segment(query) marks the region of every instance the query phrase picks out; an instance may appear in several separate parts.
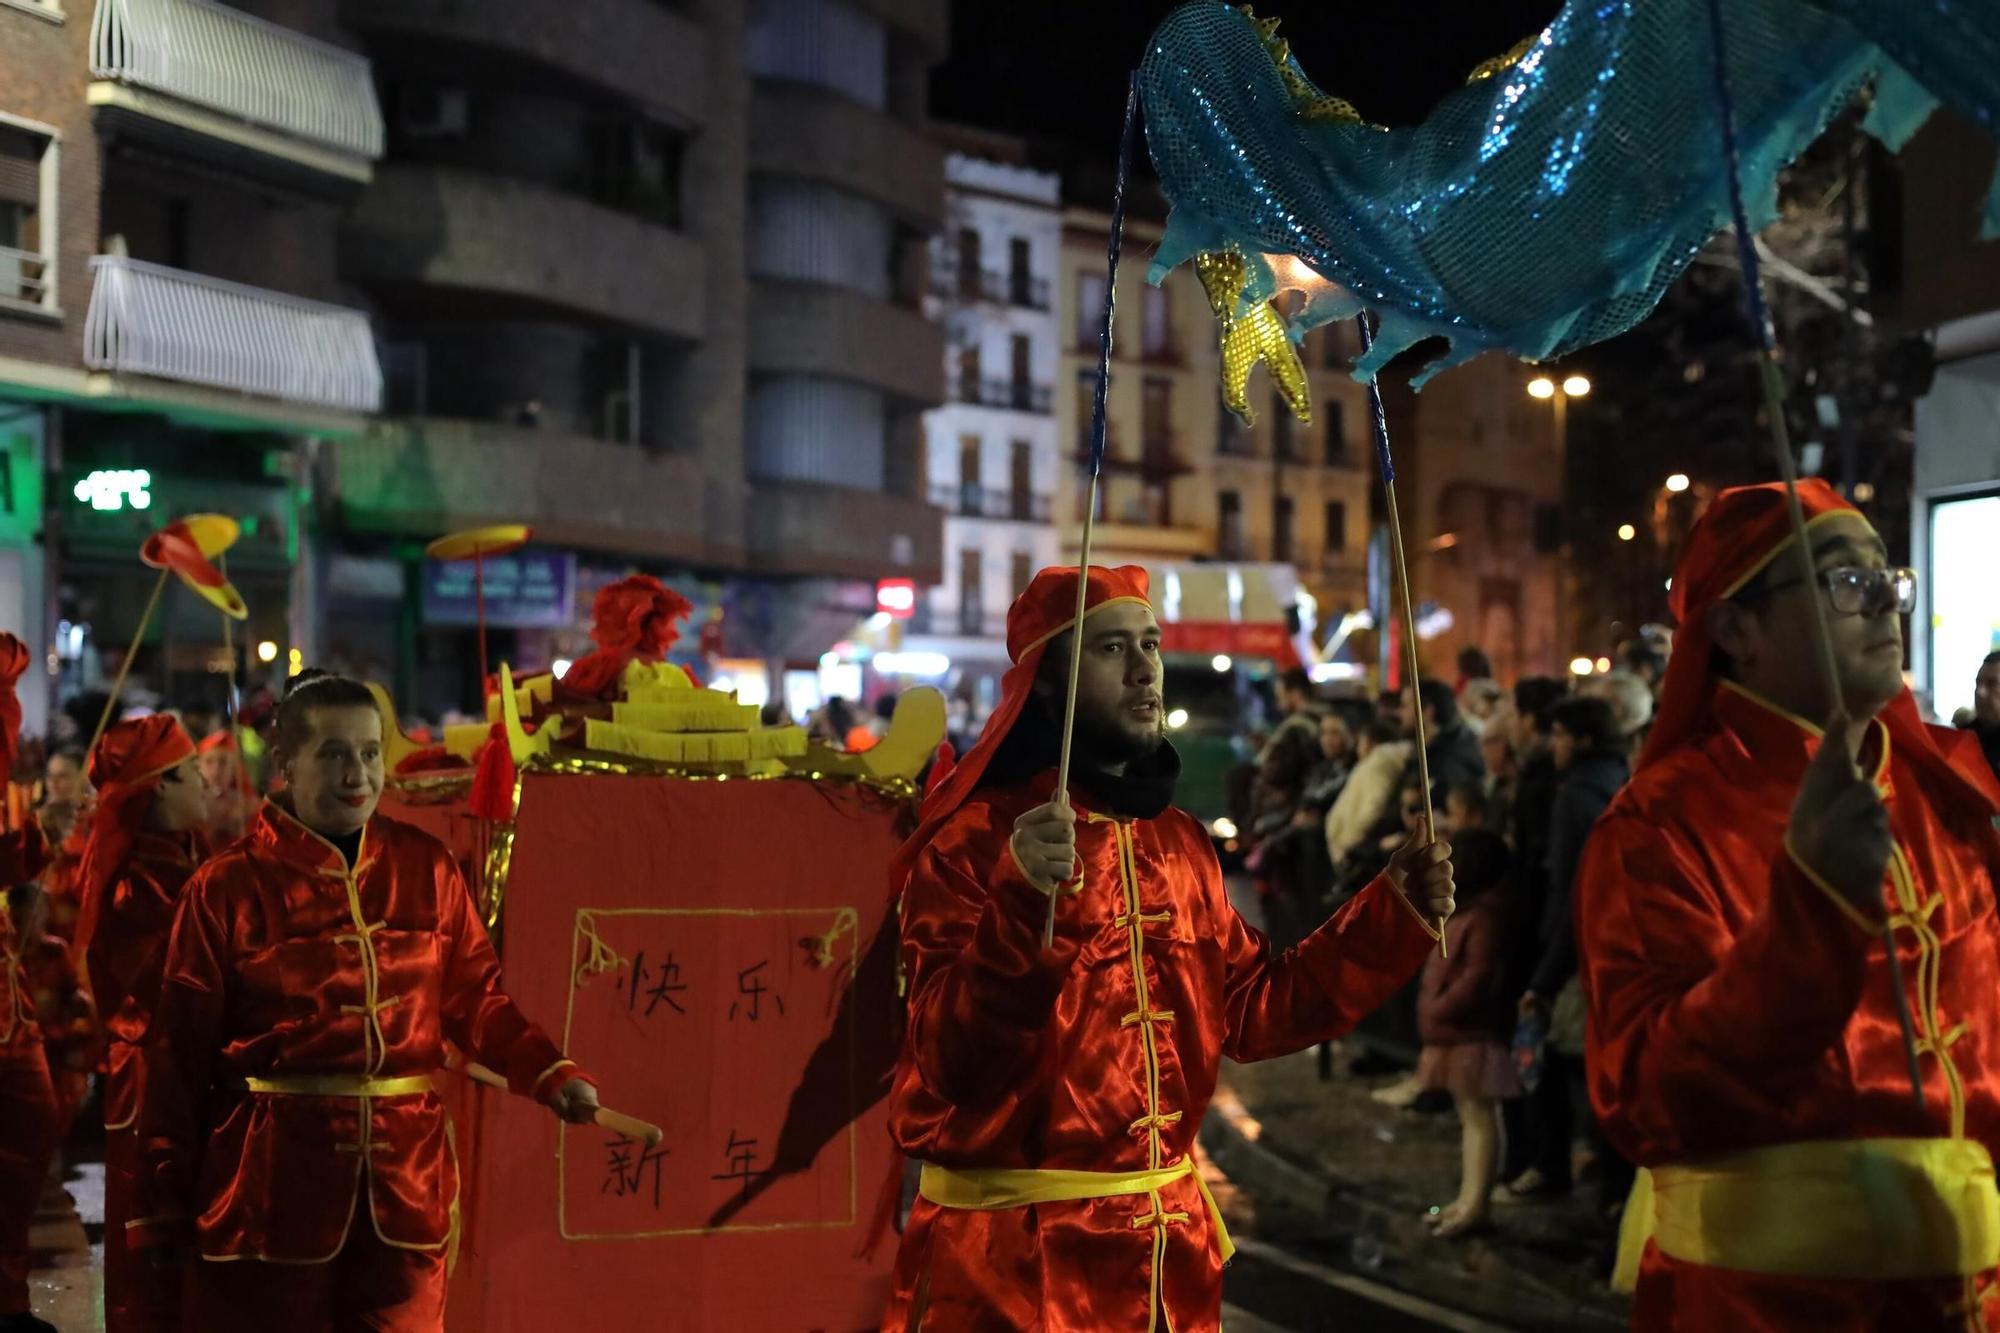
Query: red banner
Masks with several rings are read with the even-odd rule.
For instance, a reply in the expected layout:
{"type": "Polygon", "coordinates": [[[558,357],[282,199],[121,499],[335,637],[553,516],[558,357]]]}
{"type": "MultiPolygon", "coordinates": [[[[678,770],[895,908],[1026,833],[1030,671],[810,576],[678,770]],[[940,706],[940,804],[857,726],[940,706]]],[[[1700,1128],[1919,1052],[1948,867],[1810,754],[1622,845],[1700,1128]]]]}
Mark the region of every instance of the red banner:
{"type": "Polygon", "coordinates": [[[501,949],[510,993],[601,1081],[603,1102],[666,1130],[656,1148],[592,1127],[563,1127],[522,1099],[460,1089],[465,1248],[452,1289],[447,1322],[454,1333],[526,1333],[574,1324],[636,1329],[852,1330],[876,1327],[886,1293],[894,1236],[869,1260],[855,1255],[889,1165],[885,1097],[896,1048],[895,931],[885,903],[885,869],[907,808],[861,788],[831,788],[801,781],[691,782],[647,777],[534,774],[525,780],[504,904],[501,949]]]}
{"type": "Polygon", "coordinates": [[[1280,670],[1303,665],[1296,646],[1282,624],[1263,622],[1182,621],[1162,624],[1162,652],[1272,659],[1280,670]]]}

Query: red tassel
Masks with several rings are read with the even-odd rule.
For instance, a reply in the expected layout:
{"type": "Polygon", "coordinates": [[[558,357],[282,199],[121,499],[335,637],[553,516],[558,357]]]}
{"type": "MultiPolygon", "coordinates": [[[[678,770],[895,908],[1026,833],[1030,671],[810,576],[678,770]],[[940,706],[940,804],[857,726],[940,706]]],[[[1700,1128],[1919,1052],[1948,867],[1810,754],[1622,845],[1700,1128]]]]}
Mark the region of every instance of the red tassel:
{"type": "Polygon", "coordinates": [[[476,817],[494,822],[505,822],[512,819],[516,776],[516,767],[503,724],[495,723],[477,753],[475,771],[469,798],[469,808],[476,817]]]}

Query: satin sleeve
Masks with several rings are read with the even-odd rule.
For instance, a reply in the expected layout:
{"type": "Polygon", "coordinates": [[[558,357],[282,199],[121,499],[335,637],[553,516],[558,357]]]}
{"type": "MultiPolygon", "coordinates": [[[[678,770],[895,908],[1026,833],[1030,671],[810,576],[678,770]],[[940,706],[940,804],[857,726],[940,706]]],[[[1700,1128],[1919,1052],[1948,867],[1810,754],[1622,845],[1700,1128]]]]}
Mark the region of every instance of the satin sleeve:
{"type": "Polygon", "coordinates": [[[547,1103],[570,1078],[596,1082],[566,1057],[537,1025],[531,1022],[502,987],[499,960],[455,862],[440,847],[434,864],[443,959],[440,1008],[444,1037],[473,1058],[506,1077],[510,1091],[547,1103]]]}
{"type": "Polygon", "coordinates": [[[1782,850],[1767,868],[1761,909],[1735,929],[1706,881],[1709,872],[1677,836],[1635,813],[1616,813],[1600,822],[1585,851],[1578,878],[1577,941],[1589,1010],[1587,1067],[1593,1108],[1615,1147],[1642,1166],[1740,1145],[1744,1125],[1782,1122],[1788,1106],[1817,1088],[1814,1071],[1832,1054],[1861,998],[1870,933],[1880,929],[1782,850]]]}
{"type": "Polygon", "coordinates": [[[1226,957],[1225,1002],[1227,1021],[1224,1054],[1241,1063],[1271,1058],[1342,1036],[1414,977],[1438,937],[1386,875],[1380,875],[1295,948],[1279,953],[1228,904],[1210,854],[1211,897],[1221,899],[1226,957]]]}
{"type": "Polygon", "coordinates": [[[196,1173],[207,1131],[209,1104],[228,1000],[228,921],[209,877],[198,874],[181,897],[167,945],[159,1001],[140,1057],[145,1066],[137,1124],[142,1166],[136,1186],[136,1220],[128,1223],[128,1244],[137,1249],[192,1240],[191,1206],[196,1173]]]}
{"type": "Polygon", "coordinates": [[[1080,948],[1075,931],[1060,928],[1079,911],[1075,894],[1059,894],[1057,938],[1048,949],[1041,944],[1049,897],[1022,874],[1003,835],[996,830],[981,842],[985,870],[962,848],[950,855],[931,847],[918,860],[904,894],[902,931],[908,995],[908,1050],[927,1089],[941,1100],[960,1107],[981,1108],[996,1104],[1037,1062],[1043,1034],[1080,948]]]}

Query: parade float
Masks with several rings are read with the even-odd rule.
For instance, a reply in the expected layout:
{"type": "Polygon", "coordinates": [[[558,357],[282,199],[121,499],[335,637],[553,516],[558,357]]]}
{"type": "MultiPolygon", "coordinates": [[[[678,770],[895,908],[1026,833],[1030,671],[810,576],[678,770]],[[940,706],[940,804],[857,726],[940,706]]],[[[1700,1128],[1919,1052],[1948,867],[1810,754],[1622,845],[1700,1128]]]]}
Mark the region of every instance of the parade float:
{"type": "Polygon", "coordinates": [[[874,1327],[885,1299],[891,1245],[862,1253],[890,1162],[884,1099],[896,1050],[895,934],[884,869],[908,827],[918,777],[944,737],[945,702],[934,690],[905,694],[886,738],[864,755],[825,750],[797,727],[761,727],[756,708],[697,683],[665,658],[687,604],[652,578],[637,575],[601,592],[594,608],[596,650],[564,673],[516,679],[503,663],[488,691],[488,722],[446,728],[440,744],[421,745],[402,734],[388,694],[378,688],[390,775],[383,811],[429,830],[452,846],[498,945],[510,991],[602,1085],[603,1100],[661,1128],[657,1144],[600,1126],[562,1127],[471,1077],[448,1080],[463,1176],[461,1253],[448,1303],[450,1329],[502,1333],[559,1327],[582,1308],[604,1327],[826,1329],[874,1327]]]}

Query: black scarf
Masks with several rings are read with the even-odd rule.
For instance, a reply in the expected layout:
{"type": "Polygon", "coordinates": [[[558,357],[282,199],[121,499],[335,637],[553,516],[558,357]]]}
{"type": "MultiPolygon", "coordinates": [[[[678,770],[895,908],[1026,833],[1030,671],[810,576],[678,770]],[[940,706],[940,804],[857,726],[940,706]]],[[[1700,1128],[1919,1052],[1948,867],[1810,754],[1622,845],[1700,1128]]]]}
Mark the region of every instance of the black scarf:
{"type": "MultiPolygon", "coordinates": [[[[1072,781],[1106,812],[1122,817],[1148,819],[1160,816],[1171,805],[1182,762],[1173,746],[1164,739],[1152,754],[1130,761],[1121,775],[1105,771],[1080,747],[1073,754],[1072,781]]],[[[1031,699],[993,756],[980,780],[979,787],[1014,785],[1055,770],[1060,754],[1061,724],[1038,699],[1031,699]]]]}

